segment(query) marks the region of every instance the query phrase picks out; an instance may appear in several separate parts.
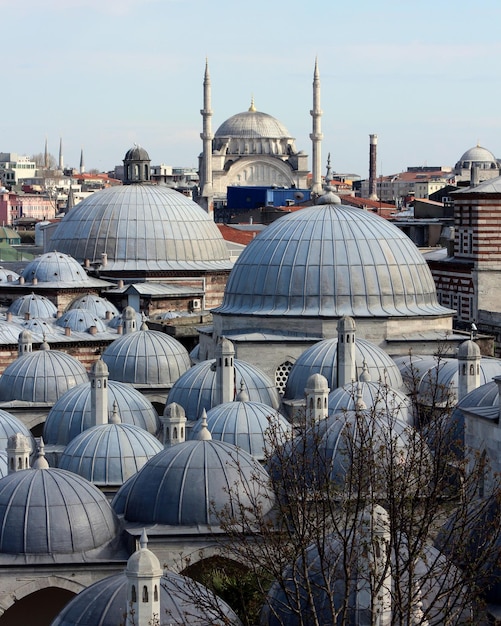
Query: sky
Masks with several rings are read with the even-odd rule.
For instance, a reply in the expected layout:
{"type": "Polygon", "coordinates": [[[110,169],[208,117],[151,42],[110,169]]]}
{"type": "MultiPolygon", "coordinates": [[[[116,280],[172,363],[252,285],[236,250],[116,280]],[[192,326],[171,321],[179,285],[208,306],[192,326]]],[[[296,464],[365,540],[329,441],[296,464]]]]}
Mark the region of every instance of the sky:
{"type": "Polygon", "coordinates": [[[422,0],[415,2],[388,0],[357,0],[353,2],[330,0],[67,0],[0,0],[3,82],[0,151],[31,155],[42,152],[47,138],[49,151],[57,158],[62,137],[65,166],[78,167],[82,148],[86,169],[109,170],[121,162],[126,151],[136,142],[147,150],[153,163],[197,168],[201,142],[204,66],[208,58],[212,85],[213,132],[230,116],[248,109],[253,96],[257,109],[278,118],[296,139],[296,146],[311,156],[312,84],[315,57],[320,69],[324,164],[330,152],[333,171],[368,176],[369,133],[378,134],[378,174],[393,174],[415,165],[454,165],[465,151],[478,143],[501,157],[501,116],[497,109],[501,99],[501,3],[497,0],[485,0],[480,5],[469,0],[422,0]]]}

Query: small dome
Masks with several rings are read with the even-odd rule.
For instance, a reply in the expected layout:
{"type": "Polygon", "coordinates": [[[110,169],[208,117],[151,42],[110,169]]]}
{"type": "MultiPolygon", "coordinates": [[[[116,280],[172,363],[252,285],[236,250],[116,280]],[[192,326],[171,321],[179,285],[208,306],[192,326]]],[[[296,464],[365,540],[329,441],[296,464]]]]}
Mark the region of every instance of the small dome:
{"type": "Polygon", "coordinates": [[[479,145],[476,145],[465,152],[461,157],[458,163],[456,164],[455,169],[470,169],[474,165],[478,166],[482,169],[499,169],[499,165],[494,154],[487,149],[479,145]]]}
{"type": "Polygon", "coordinates": [[[414,421],[412,404],[406,395],[379,382],[370,381],[350,383],[341,388],[337,388],[328,395],[328,406],[329,414],[331,414],[345,410],[353,411],[356,407],[357,397],[357,393],[360,392],[363,402],[367,408],[378,413],[387,412],[397,419],[408,424],[413,425],[414,421]]]}
{"type": "MultiPolygon", "coordinates": [[[[52,445],[66,445],[82,432],[92,426],[91,401],[91,385],[89,381],[69,390],[63,395],[59,399],[50,410],[44,425],[43,437],[45,442],[52,445]]],[[[160,424],[157,413],[149,401],[138,391],[131,386],[127,384],[109,380],[107,388],[108,392],[108,406],[113,407],[116,401],[122,424],[133,424],[155,435],[159,432],[160,424]]]]}
{"type": "Polygon", "coordinates": [[[164,448],[154,436],[135,425],[121,423],[117,424],[110,423],[105,425],[98,425],[86,430],[72,440],[65,449],[58,464],[61,469],[65,469],[80,475],[99,487],[121,485],[140,470],[147,461],[164,448]]]}
{"type": "Polygon", "coordinates": [[[27,282],[31,283],[35,277],[39,283],[60,283],[81,285],[89,281],[89,277],[81,265],[70,255],[54,251],[46,253],[36,258],[26,266],[21,275],[27,282]]]}
{"type": "Polygon", "coordinates": [[[462,343],[461,343],[458,349],[457,354],[457,359],[480,359],[481,355],[481,352],[478,344],[471,340],[468,340],[462,343]]]}
{"type": "Polygon", "coordinates": [[[55,321],[56,325],[65,328],[69,328],[73,331],[78,332],[89,332],[90,327],[95,327],[98,332],[106,332],[106,326],[102,320],[88,310],[74,308],[67,311],[55,321]]]}
{"type": "MultiPolygon", "coordinates": [[[[188,624],[192,626],[241,626],[239,619],[227,604],[216,598],[217,605],[212,608],[198,605],[195,598],[204,598],[208,592],[203,586],[178,574],[168,571],[161,577],[160,588],[160,603],[161,615],[166,617],[159,622],[160,626],[184,626],[188,624]]],[[[128,613],[127,596],[128,580],[126,574],[122,573],[98,581],[82,591],[68,603],[52,623],[51,626],[98,626],[118,625],[123,623],[124,617],[128,613]]]]}
{"type": "MultiPolygon", "coordinates": [[[[246,451],[256,459],[261,461],[265,459],[265,452],[282,439],[286,439],[291,430],[291,426],[286,418],[269,406],[258,402],[242,401],[235,401],[215,406],[207,412],[207,426],[213,439],[232,444],[246,451]]],[[[202,425],[200,419],[191,430],[190,439],[196,439],[202,425]]]]}
{"type": "Polygon", "coordinates": [[[5,344],[18,344],[19,340],[19,326],[12,322],[0,321],[0,343],[5,344]]]}
{"type": "MultiPolygon", "coordinates": [[[[434,404],[438,407],[441,403],[445,403],[449,406],[456,402],[457,398],[458,384],[458,359],[446,359],[436,360],[430,368],[425,372],[420,381],[418,389],[418,399],[421,404],[429,406],[434,404]]],[[[501,359],[482,357],[480,360],[480,386],[492,381],[495,376],[501,376],[501,359]]]]}
{"type": "Polygon", "coordinates": [[[124,161],[150,161],[149,155],[145,149],[139,145],[136,144],[125,153],[124,161]]]}
{"type": "Polygon", "coordinates": [[[40,341],[44,338],[56,336],[60,336],[61,332],[58,327],[54,324],[52,320],[48,321],[40,318],[31,318],[28,320],[23,320],[20,325],[26,330],[31,332],[37,338],[36,341],[40,341]]]}
{"type": "Polygon", "coordinates": [[[305,387],[305,389],[312,390],[323,391],[328,392],[329,388],[327,379],[322,374],[315,373],[308,377],[305,387]]]}
{"type": "Polygon", "coordinates": [[[92,294],[88,294],[73,300],[66,310],[79,309],[85,309],[95,316],[105,320],[109,311],[113,317],[119,316],[119,311],[112,303],[105,298],[92,294]]]}
{"type": "Polygon", "coordinates": [[[30,317],[39,318],[54,318],[57,312],[57,307],[46,297],[32,293],[33,294],[27,294],[16,299],[12,303],[7,310],[14,315],[22,317],[29,313],[30,317]]]}
{"type": "Polygon", "coordinates": [[[19,274],[9,269],[3,268],[5,267],[0,266],[0,282],[4,283],[6,282],[10,282],[17,281],[19,278],[19,274]]]}
{"type": "MultiPolygon", "coordinates": [[[[168,395],[168,403],[175,402],[184,407],[188,419],[198,419],[201,415],[204,408],[208,411],[218,403],[216,384],[216,359],[199,362],[192,367],[176,381],[168,395]]],[[[277,390],[269,378],[257,368],[243,361],[234,359],[235,373],[234,389],[239,388],[243,382],[243,388],[247,393],[250,401],[260,402],[269,406],[273,409],[278,410],[280,406],[280,400],[277,390]]]]}
{"type": "Polygon", "coordinates": [[[135,384],[161,385],[169,387],[173,385],[176,380],[190,368],[189,354],[182,344],[175,339],[164,333],[150,330],[141,330],[126,334],[117,339],[107,347],[102,356],[103,361],[108,365],[110,379],[135,384]]]}
{"type": "MultiPolygon", "coordinates": [[[[326,378],[330,389],[335,390],[337,386],[337,338],[331,338],[316,343],[301,354],[291,369],[287,382],[285,398],[290,399],[303,398],[308,379],[314,373],[320,374],[326,378]]],[[[398,390],[403,389],[403,383],[401,375],[397,366],[384,350],[366,340],[357,338],[355,344],[356,379],[360,378],[366,364],[372,382],[381,380],[392,388],[398,390]]]]}
{"type": "Polygon", "coordinates": [[[356,318],[432,316],[450,315],[451,311],[438,304],[434,280],[429,267],[420,251],[400,229],[386,220],[370,212],[346,205],[326,204],[303,209],[276,220],[249,243],[237,260],[227,283],[222,304],[214,312],[223,315],[237,315],[302,317],[321,316],[332,318],[348,315],[356,318]]]}
{"type": "Polygon", "coordinates": [[[102,547],[114,539],[118,531],[118,523],[114,513],[102,492],[87,481],[73,473],[58,469],[29,469],[12,473],[0,480],[0,552],[11,554],[27,554],[44,555],[81,553],[102,547]]]}
{"type": "Polygon", "coordinates": [[[164,450],[146,463],[142,470],[121,487],[111,504],[118,514],[122,514],[128,522],[193,526],[200,525],[204,526],[218,524],[218,514],[228,508],[229,513],[241,514],[241,506],[251,506],[253,500],[261,493],[264,513],[273,505],[273,496],[266,488],[268,476],[257,460],[244,451],[224,442],[212,439],[202,441],[196,440],[180,443],[164,450]],[[234,493],[239,488],[239,511],[235,510],[234,493]]]}
{"type": "Polygon", "coordinates": [[[141,184],[116,186],[93,193],[65,215],[52,236],[51,245],[61,251],[71,254],[82,264],[86,259],[100,263],[106,254],[106,272],[112,271],[226,270],[232,267],[227,247],[219,230],[210,216],[192,200],[178,192],[161,185],[141,184]]]}
{"type": "Polygon", "coordinates": [[[39,402],[54,403],[69,389],[88,381],[88,375],[83,365],[75,358],[63,352],[47,349],[41,349],[34,352],[26,353],[15,360],[6,368],[0,378],[0,401],[6,401],[15,400],[29,402],[39,402]]]}
{"type": "Polygon", "coordinates": [[[25,426],[21,420],[4,410],[0,409],[0,450],[6,450],[7,448],[9,438],[16,433],[20,433],[28,439],[32,453],[35,451],[35,442],[33,436],[27,427],[25,426]]]}

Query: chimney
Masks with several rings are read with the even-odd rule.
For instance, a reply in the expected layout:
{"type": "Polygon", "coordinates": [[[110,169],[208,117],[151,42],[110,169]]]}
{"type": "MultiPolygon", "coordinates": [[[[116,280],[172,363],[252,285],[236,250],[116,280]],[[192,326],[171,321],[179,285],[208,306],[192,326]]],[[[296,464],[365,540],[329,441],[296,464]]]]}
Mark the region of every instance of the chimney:
{"type": "Polygon", "coordinates": [[[84,267],[86,268],[90,268],[90,259],[86,258],[84,261],[84,267]]]}
{"type": "Polygon", "coordinates": [[[471,170],[470,183],[470,187],[475,187],[479,185],[480,181],[480,169],[477,165],[473,164],[472,165],[471,170]]]}
{"type": "Polygon", "coordinates": [[[64,335],[68,337],[71,336],[71,328],[68,326],[67,325],[64,329],[64,335]]]}
{"type": "Polygon", "coordinates": [[[376,185],[377,173],[377,134],[369,134],[370,140],[369,165],[369,198],[374,200],[378,200],[377,193],[376,185]]]}
{"type": "Polygon", "coordinates": [[[26,284],[25,283],[25,278],[22,276],[20,276],[19,280],[19,284],[22,285],[26,284]]]}
{"type": "Polygon", "coordinates": [[[89,327],[89,334],[94,335],[98,334],[97,333],[97,327],[94,325],[93,325],[89,327]]]}
{"type": "Polygon", "coordinates": [[[38,283],[38,279],[37,277],[33,277],[32,282],[33,285],[37,285],[38,283]]]}
{"type": "Polygon", "coordinates": [[[29,321],[31,317],[30,312],[25,312],[24,316],[24,320],[27,321],[29,321]]]}
{"type": "Polygon", "coordinates": [[[6,315],[6,320],[7,322],[11,322],[13,317],[13,316],[12,312],[8,311],[6,315]]]}
{"type": "Polygon", "coordinates": [[[10,273],[8,276],[7,274],[7,282],[11,282],[13,281],[13,277],[10,273]]]}
{"type": "Polygon", "coordinates": [[[118,335],[122,335],[123,333],[123,325],[121,324],[117,326],[117,333],[118,335]]]}
{"type": "Polygon", "coordinates": [[[107,266],[107,253],[102,253],[101,257],[102,259],[102,266],[105,267],[107,266]]]}
{"type": "Polygon", "coordinates": [[[107,320],[111,320],[113,318],[113,314],[112,311],[107,310],[105,314],[105,319],[107,320]]]}

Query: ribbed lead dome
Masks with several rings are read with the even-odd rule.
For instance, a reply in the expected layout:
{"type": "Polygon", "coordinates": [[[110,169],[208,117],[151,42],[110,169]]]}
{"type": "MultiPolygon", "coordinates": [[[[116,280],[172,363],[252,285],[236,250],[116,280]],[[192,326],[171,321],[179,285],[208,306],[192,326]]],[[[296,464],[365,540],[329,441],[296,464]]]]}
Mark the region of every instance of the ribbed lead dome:
{"type": "Polygon", "coordinates": [[[218,515],[228,509],[227,515],[238,514],[247,506],[252,510],[252,503],[260,499],[264,513],[271,508],[274,499],[266,486],[268,476],[257,460],[247,453],[228,443],[210,439],[187,441],[166,449],[147,462],[141,471],[123,485],[112,502],[113,508],[129,522],[152,523],[175,525],[210,525],[219,523],[218,515]],[[239,504],[235,505],[235,489],[239,494],[239,504]]]}
{"type": "MultiPolygon", "coordinates": [[[[75,437],[92,426],[91,395],[91,383],[87,382],[67,391],[54,405],[51,409],[44,425],[43,437],[46,444],[61,445],[66,445],[75,437]]],[[[108,395],[108,405],[111,409],[116,402],[121,421],[141,427],[153,435],[157,435],[160,425],[156,411],[146,397],[129,385],[115,381],[109,380],[107,385],[108,395]]]]}
{"type": "Polygon", "coordinates": [[[138,330],[124,335],[112,342],[103,353],[102,358],[108,367],[110,379],[133,384],[154,384],[172,386],[190,367],[190,361],[188,352],[180,342],[166,334],[158,331],[148,330],[138,330]]]}
{"type": "Polygon", "coordinates": [[[278,120],[270,115],[262,112],[256,111],[252,105],[249,110],[234,115],[221,124],[215,134],[215,143],[217,148],[218,140],[229,137],[242,138],[287,139],[292,137],[286,127],[278,120]]]}
{"type": "Polygon", "coordinates": [[[261,232],[246,248],[238,259],[228,281],[222,305],[215,311],[221,314],[283,316],[315,316],[338,317],[345,315],[354,317],[435,315],[442,315],[451,312],[438,304],[435,286],[429,267],[420,252],[408,237],[392,224],[376,215],[360,209],[343,205],[323,204],[293,213],[278,220],[261,232]]]}
{"type": "MultiPolygon", "coordinates": [[[[242,624],[231,608],[225,602],[214,597],[214,607],[197,605],[196,598],[205,598],[208,592],[203,586],[178,574],[166,571],[160,581],[160,604],[161,614],[158,622],[159,626],[205,626],[209,624],[216,626],[235,626],[242,624]]],[[[96,582],[82,591],[66,605],[50,626],[117,626],[124,623],[124,619],[130,608],[127,604],[127,588],[128,580],[124,572],[96,582]]]]}
{"type": "Polygon", "coordinates": [[[69,389],[88,381],[88,375],[83,365],[76,359],[68,354],[55,350],[41,349],[35,352],[27,353],[19,357],[7,367],[0,378],[0,400],[5,401],[16,400],[28,402],[44,402],[53,403],[69,389]]]}
{"type": "Polygon", "coordinates": [[[67,213],[52,237],[51,246],[59,251],[68,253],[80,262],[87,260],[101,262],[103,253],[107,255],[106,267],[107,271],[132,270],[194,270],[229,269],[231,265],[226,245],[215,223],[196,203],[176,191],[160,185],[138,184],[112,187],[92,194],[67,213]]]}
{"type": "Polygon", "coordinates": [[[27,469],[8,475],[0,480],[0,552],[12,554],[66,554],[85,552],[103,546],[113,540],[118,530],[118,523],[114,513],[102,492],[80,476],[60,469],[27,469]]]}
{"type": "Polygon", "coordinates": [[[115,424],[112,423],[93,427],[83,432],[70,442],[63,453],[59,462],[59,467],[76,473],[98,486],[114,486],[121,485],[140,470],[148,460],[163,450],[163,446],[148,432],[134,425],[121,423],[115,424]]]}

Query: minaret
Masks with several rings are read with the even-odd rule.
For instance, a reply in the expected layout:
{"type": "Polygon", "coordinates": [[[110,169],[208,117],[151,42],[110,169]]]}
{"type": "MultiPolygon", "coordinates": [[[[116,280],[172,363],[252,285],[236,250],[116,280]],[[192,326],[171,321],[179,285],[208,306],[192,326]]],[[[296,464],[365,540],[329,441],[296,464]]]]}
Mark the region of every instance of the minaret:
{"type": "Polygon", "coordinates": [[[101,358],[93,364],[89,375],[91,386],[91,426],[108,424],[108,383],[109,371],[105,362],[101,358]]]}
{"type": "Polygon", "coordinates": [[[31,451],[29,442],[27,437],[21,433],[15,433],[8,438],[7,450],[8,464],[8,472],[9,474],[26,469],[30,468],[29,459],[31,451]]]}
{"type": "Polygon", "coordinates": [[[328,417],[328,396],[330,391],[327,379],[319,373],[311,375],[308,379],[305,390],[306,406],[306,413],[307,423],[311,424],[316,423],[328,417]]]}
{"type": "Polygon", "coordinates": [[[166,405],[161,420],[163,427],[163,443],[166,448],[176,444],[185,442],[186,436],[186,424],[187,420],[184,408],[177,403],[174,402],[166,405]]]}
{"type": "Polygon", "coordinates": [[[60,138],[59,153],[58,169],[62,172],[64,168],[63,151],[62,138],[60,138]]]}
{"type": "Polygon", "coordinates": [[[203,87],[203,108],[200,112],[203,118],[203,131],[200,136],[203,143],[202,157],[200,170],[199,174],[200,178],[200,205],[211,215],[213,215],[213,194],[212,167],[212,141],[214,136],[212,132],[211,121],[213,113],[211,106],[211,87],[208,60],[206,59],[205,71],[203,87]]]}
{"type": "Polygon", "coordinates": [[[49,169],[49,160],[48,145],[48,141],[46,137],[45,141],[44,156],[44,169],[47,170],[49,169]]]}
{"type": "Polygon", "coordinates": [[[312,141],[312,184],[311,191],[314,196],[320,196],[322,192],[321,165],[321,143],[323,136],[321,129],[321,121],[322,111],[320,107],[320,80],[318,66],[318,59],[315,59],[315,63],[313,85],[313,108],[310,112],[312,119],[312,132],[309,137],[312,141]]]}
{"type": "Polygon", "coordinates": [[[217,403],[221,404],[233,401],[235,396],[235,370],[234,366],[235,350],[232,342],[225,338],[221,338],[216,349],[216,393],[217,403]]]}
{"type": "Polygon", "coordinates": [[[80,164],[80,174],[86,173],[85,172],[85,168],[84,159],[83,148],[81,149],[80,164]]]}
{"type": "MultiPolygon", "coordinates": [[[[391,557],[389,553],[391,540],[389,515],[384,508],[376,504],[370,504],[362,512],[359,519],[358,574],[355,602],[357,608],[363,615],[370,606],[373,617],[371,623],[381,626],[389,626],[392,622],[392,584],[391,557]]],[[[361,623],[357,618],[356,623],[361,623]]]]}
{"type": "Polygon", "coordinates": [[[377,174],[377,134],[369,134],[370,140],[369,165],[369,199],[378,200],[376,184],[377,174]]]}
{"type": "Polygon", "coordinates": [[[480,386],[480,368],[481,354],[479,346],[471,339],[464,342],[459,346],[457,355],[458,363],[458,401],[462,400],[468,393],[480,386]]]}
{"type": "Polygon", "coordinates": [[[126,571],[127,585],[127,609],[126,626],[150,626],[159,620],[163,623],[160,604],[161,580],[163,572],[158,559],[147,547],[148,540],[145,529],[143,529],[138,550],[132,554],[127,563],[126,571]]]}
{"type": "Polygon", "coordinates": [[[337,384],[338,388],[349,384],[356,380],[356,362],[355,358],[356,354],[355,337],[355,322],[353,318],[344,315],[338,322],[337,328],[338,332],[337,355],[337,384]]]}

